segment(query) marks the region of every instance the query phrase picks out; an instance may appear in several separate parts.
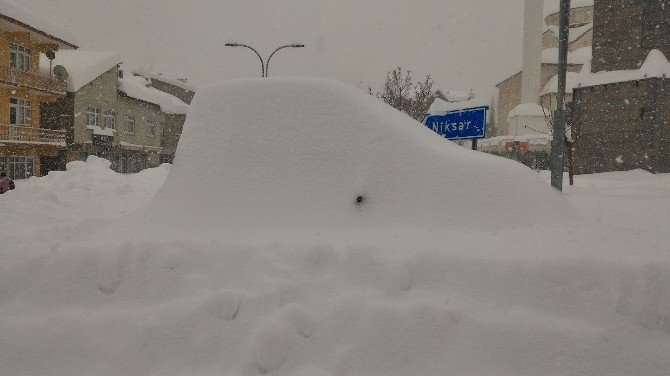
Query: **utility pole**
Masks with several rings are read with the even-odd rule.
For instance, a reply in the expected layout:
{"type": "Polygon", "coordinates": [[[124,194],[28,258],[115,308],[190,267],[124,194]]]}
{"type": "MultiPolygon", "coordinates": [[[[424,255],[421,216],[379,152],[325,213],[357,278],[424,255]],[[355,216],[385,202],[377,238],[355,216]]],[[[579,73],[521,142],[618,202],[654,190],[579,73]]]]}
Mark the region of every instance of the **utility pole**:
{"type": "Polygon", "coordinates": [[[559,38],[558,77],[557,108],[555,114],[555,120],[551,153],[551,182],[552,186],[562,192],[562,188],[565,154],[565,126],[566,122],[565,99],[568,47],[570,16],[571,3],[570,0],[561,0],[560,7],[559,38]]]}

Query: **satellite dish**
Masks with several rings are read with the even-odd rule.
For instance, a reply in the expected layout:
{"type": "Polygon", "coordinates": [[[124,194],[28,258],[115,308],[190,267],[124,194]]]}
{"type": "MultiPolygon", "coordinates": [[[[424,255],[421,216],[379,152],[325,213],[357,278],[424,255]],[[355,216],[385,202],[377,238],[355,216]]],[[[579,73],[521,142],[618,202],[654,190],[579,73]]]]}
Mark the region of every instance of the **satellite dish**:
{"type": "Polygon", "coordinates": [[[66,69],[61,65],[56,65],[53,69],[53,73],[56,78],[61,81],[65,81],[69,75],[66,69]]]}

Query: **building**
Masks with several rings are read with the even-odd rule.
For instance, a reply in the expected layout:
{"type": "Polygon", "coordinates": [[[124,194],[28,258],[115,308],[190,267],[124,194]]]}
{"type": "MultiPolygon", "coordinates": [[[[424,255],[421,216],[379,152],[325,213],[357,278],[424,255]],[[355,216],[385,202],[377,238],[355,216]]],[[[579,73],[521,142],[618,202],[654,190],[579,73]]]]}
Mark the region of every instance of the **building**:
{"type": "MultiPolygon", "coordinates": [[[[541,43],[539,72],[527,72],[534,76],[529,84],[533,85],[533,89],[539,92],[539,100],[532,99],[550,112],[556,109],[557,76],[558,66],[559,0],[545,0],[543,9],[544,21],[543,31],[537,37],[537,43],[541,43]]],[[[568,71],[572,74],[578,73],[586,62],[590,60],[593,35],[593,0],[572,0],[571,5],[568,63],[568,71]]],[[[518,106],[530,100],[522,101],[523,70],[510,76],[496,85],[498,92],[498,99],[496,103],[496,127],[499,135],[508,136],[522,136],[532,133],[539,133],[523,127],[514,127],[515,122],[508,123],[509,113],[519,113],[519,111],[512,112],[518,106]]],[[[524,64],[527,65],[528,57],[535,44],[524,43],[524,64]]],[[[538,0],[534,0],[526,3],[535,4],[538,0]]],[[[534,68],[535,61],[530,61],[534,68]]],[[[538,117],[544,118],[540,112],[538,117]]],[[[532,36],[526,35],[525,40],[532,36]]],[[[524,70],[534,70],[525,67],[524,70]]],[[[570,93],[573,87],[569,87],[570,93]]]]}
{"type": "MultiPolygon", "coordinates": [[[[190,104],[195,94],[196,87],[188,83],[186,79],[175,79],[162,74],[140,72],[136,71],[133,75],[143,77],[149,81],[151,87],[169,94],[178,98],[185,103],[190,104]]],[[[185,120],[185,115],[181,114],[166,114],[167,120],[163,132],[163,142],[161,156],[161,161],[165,163],[172,163],[174,158],[185,120]]]]}
{"type": "Polygon", "coordinates": [[[7,171],[10,177],[17,179],[43,175],[50,165],[54,164],[61,150],[65,147],[66,139],[65,133],[57,127],[53,128],[41,122],[40,108],[43,104],[55,101],[66,92],[66,84],[47,73],[40,73],[40,64],[49,64],[47,56],[52,58],[59,55],[62,49],[76,49],[72,36],[56,27],[46,20],[14,4],[3,0],[0,4],[0,119],[4,119],[0,124],[0,170],[7,171]]]}
{"type": "MultiPolygon", "coordinates": [[[[61,154],[58,165],[52,168],[62,169],[65,163],[74,160],[84,160],[91,154],[110,160],[112,170],[124,173],[134,172],[160,164],[164,144],[163,131],[175,122],[183,122],[188,106],[177,98],[151,87],[149,82],[143,77],[133,76],[124,77],[120,57],[116,54],[107,52],[78,50],[63,52],[54,60],[55,70],[65,77],[67,94],[56,101],[42,105],[42,122],[52,127],[65,130],[67,135],[66,147],[61,154]]],[[[49,66],[43,65],[43,70],[48,70],[49,66]]]]}
{"type": "Polygon", "coordinates": [[[670,2],[663,0],[634,1],[630,0],[595,0],[594,17],[593,57],[592,64],[586,65],[578,77],[573,95],[574,139],[575,172],[580,174],[641,168],[654,172],[670,172],[670,64],[667,59],[670,55],[670,2]]]}

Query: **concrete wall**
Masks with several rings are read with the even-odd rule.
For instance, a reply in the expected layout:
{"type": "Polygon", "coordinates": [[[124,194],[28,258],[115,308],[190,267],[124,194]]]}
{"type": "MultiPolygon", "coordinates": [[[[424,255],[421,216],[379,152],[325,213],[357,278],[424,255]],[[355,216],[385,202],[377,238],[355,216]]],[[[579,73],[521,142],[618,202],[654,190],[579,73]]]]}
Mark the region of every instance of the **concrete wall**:
{"type": "MultiPolygon", "coordinates": [[[[497,121],[496,125],[499,135],[510,135],[507,123],[507,117],[512,110],[521,103],[521,82],[522,74],[519,73],[497,85],[498,90],[497,113],[497,121]]],[[[542,64],[540,90],[543,89],[550,79],[558,73],[557,65],[551,64],[542,64]]],[[[568,70],[572,72],[578,72],[582,67],[578,65],[569,65],[568,70]]]]}
{"type": "MultiPolygon", "coordinates": [[[[497,110],[496,108],[497,120],[496,125],[499,135],[509,135],[509,131],[507,123],[507,116],[511,110],[521,103],[521,72],[496,85],[498,91],[497,110]]],[[[572,9],[571,14],[571,24],[576,26],[593,22],[593,7],[582,7],[572,9]]],[[[548,81],[558,73],[557,64],[542,64],[540,90],[542,90],[548,81]]],[[[579,38],[571,43],[569,47],[569,51],[574,51],[579,48],[592,45],[593,37],[593,31],[589,31],[579,38]]],[[[551,31],[546,31],[542,36],[543,48],[558,48],[558,41],[551,31]]],[[[545,22],[549,25],[558,26],[559,20],[558,13],[546,17],[545,22]]],[[[581,69],[581,65],[568,65],[568,71],[573,72],[579,72],[581,69]]],[[[548,102],[546,97],[542,100],[548,102]]]]}
{"type": "Polygon", "coordinates": [[[121,118],[119,112],[120,107],[117,102],[118,74],[118,68],[114,67],[78,90],[74,95],[74,113],[73,122],[74,138],[73,143],[79,144],[90,143],[92,138],[93,131],[86,128],[87,120],[87,111],[89,107],[93,107],[100,108],[101,112],[99,122],[99,126],[104,126],[104,112],[110,110],[117,112],[117,129],[121,118]]]}
{"type": "Polygon", "coordinates": [[[162,154],[166,156],[166,161],[171,160],[174,156],[183,128],[186,115],[178,115],[166,115],[165,122],[163,129],[163,150],[162,154]]]}
{"type": "Polygon", "coordinates": [[[622,170],[628,170],[640,168],[654,172],[670,172],[670,79],[653,78],[649,79],[589,87],[579,88],[574,91],[575,116],[580,119],[575,125],[575,171],[580,174],[622,170]]]}
{"type": "Polygon", "coordinates": [[[117,143],[122,141],[133,144],[155,147],[160,147],[161,141],[161,133],[160,124],[165,122],[165,116],[157,105],[121,95],[118,91],[118,68],[114,67],[83,87],[75,94],[74,125],[74,142],[80,144],[91,142],[93,131],[86,128],[87,122],[87,110],[91,107],[97,107],[101,110],[99,125],[104,128],[104,111],[113,111],[116,115],[116,131],[114,135],[114,142],[117,143]],[[125,120],[126,116],[133,116],[135,120],[135,128],[133,133],[126,132],[125,120]],[[152,120],[156,123],[156,136],[149,136],[147,129],[147,123],[152,120]]]}
{"type": "Polygon", "coordinates": [[[638,69],[651,49],[660,49],[666,56],[670,56],[670,3],[666,0],[595,0],[594,15],[594,35],[593,39],[594,49],[592,72],[604,71],[638,69]]]}

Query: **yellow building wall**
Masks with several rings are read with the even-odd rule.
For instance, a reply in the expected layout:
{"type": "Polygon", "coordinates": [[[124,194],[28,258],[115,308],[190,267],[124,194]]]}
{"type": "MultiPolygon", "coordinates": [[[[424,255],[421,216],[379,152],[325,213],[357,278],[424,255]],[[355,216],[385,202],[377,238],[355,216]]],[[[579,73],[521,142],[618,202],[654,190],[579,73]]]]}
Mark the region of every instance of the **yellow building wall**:
{"type": "MultiPolygon", "coordinates": [[[[19,86],[0,88],[0,126],[9,126],[9,102],[10,98],[30,100],[31,104],[30,114],[31,118],[30,127],[40,128],[40,103],[54,101],[58,96],[19,86]]],[[[48,46],[32,41],[28,33],[12,32],[5,30],[0,30],[0,69],[9,69],[10,61],[10,44],[15,43],[24,47],[30,49],[30,66],[28,74],[40,74],[39,66],[40,52],[57,49],[57,46],[48,46]]],[[[40,156],[57,156],[58,150],[54,147],[19,143],[0,147],[0,155],[8,156],[15,155],[34,157],[35,161],[34,172],[36,176],[41,176],[40,165],[40,156]]]]}

